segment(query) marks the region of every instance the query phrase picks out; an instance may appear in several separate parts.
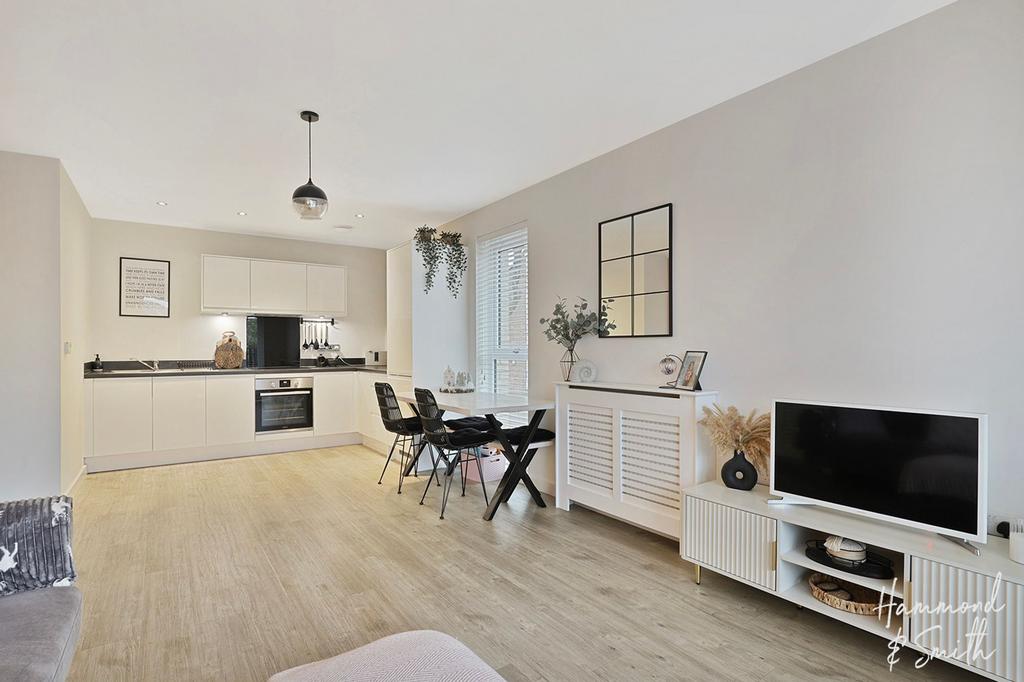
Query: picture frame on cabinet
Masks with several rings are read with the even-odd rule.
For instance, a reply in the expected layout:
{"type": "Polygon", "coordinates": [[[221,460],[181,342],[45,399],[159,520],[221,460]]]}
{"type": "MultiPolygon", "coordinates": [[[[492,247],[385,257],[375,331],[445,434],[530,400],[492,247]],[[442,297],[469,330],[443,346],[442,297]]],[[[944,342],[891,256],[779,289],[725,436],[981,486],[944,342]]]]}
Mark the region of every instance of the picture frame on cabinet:
{"type": "Polygon", "coordinates": [[[676,388],[683,390],[692,391],[702,390],[699,379],[707,358],[708,351],[688,351],[684,354],[676,388]]]}
{"type": "Polygon", "coordinates": [[[170,296],[170,261],[144,258],[120,257],[119,264],[119,315],[123,317],[147,317],[170,318],[169,300],[170,296]]]}

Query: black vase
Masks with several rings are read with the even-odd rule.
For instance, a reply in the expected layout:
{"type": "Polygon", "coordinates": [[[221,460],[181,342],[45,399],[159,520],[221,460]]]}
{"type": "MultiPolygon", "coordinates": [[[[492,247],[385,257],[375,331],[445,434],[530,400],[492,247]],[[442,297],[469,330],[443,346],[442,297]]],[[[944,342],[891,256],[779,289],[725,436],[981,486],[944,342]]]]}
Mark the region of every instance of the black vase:
{"type": "Polygon", "coordinates": [[[757,470],[745,457],[743,451],[735,449],[733,457],[724,464],[721,471],[721,475],[725,485],[730,488],[742,490],[752,490],[757,482],[757,470]]]}

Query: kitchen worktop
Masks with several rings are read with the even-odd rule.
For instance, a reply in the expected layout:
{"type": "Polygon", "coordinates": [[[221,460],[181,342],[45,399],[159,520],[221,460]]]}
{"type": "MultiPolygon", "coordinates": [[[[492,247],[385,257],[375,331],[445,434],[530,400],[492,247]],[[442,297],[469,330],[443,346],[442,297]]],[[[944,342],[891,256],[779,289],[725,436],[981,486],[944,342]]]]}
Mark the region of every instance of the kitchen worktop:
{"type": "Polygon", "coordinates": [[[265,374],[270,375],[293,374],[305,374],[335,372],[351,372],[356,371],[387,374],[387,367],[378,365],[352,364],[354,365],[325,367],[307,366],[284,368],[258,368],[218,369],[206,368],[192,369],[162,368],[158,370],[148,370],[144,368],[134,369],[105,369],[100,371],[86,370],[84,374],[85,379],[123,378],[136,377],[169,376],[215,376],[248,375],[265,374]]]}

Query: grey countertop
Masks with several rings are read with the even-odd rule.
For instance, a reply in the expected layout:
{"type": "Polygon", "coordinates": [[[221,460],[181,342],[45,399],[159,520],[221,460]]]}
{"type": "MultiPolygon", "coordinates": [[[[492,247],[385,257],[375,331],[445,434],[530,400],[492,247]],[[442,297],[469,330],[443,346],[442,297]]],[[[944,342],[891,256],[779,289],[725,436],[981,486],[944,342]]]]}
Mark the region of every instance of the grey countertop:
{"type": "Polygon", "coordinates": [[[349,372],[358,371],[382,374],[387,374],[387,367],[378,365],[351,365],[349,366],[327,367],[305,366],[289,368],[262,368],[216,369],[205,368],[197,369],[160,369],[155,371],[143,369],[114,369],[97,371],[87,370],[84,374],[84,379],[92,379],[167,376],[183,376],[244,375],[267,374],[277,375],[282,374],[311,374],[329,372],[349,372]]]}

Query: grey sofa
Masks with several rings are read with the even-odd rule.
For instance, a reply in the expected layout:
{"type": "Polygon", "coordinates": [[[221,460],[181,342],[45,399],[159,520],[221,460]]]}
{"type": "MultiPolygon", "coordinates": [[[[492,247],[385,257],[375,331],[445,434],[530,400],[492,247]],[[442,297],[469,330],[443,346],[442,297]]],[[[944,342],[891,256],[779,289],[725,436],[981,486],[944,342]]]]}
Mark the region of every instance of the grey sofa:
{"type": "Polygon", "coordinates": [[[72,499],[65,496],[0,502],[0,680],[27,682],[65,680],[78,642],[82,616],[82,594],[73,584],[76,577],[71,551],[72,499]]]}
{"type": "Polygon", "coordinates": [[[16,680],[28,682],[65,680],[78,642],[82,615],[82,597],[80,591],[74,586],[35,589],[0,598],[0,680],[16,680]]]}

